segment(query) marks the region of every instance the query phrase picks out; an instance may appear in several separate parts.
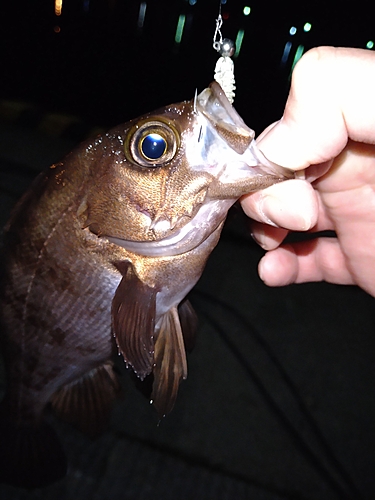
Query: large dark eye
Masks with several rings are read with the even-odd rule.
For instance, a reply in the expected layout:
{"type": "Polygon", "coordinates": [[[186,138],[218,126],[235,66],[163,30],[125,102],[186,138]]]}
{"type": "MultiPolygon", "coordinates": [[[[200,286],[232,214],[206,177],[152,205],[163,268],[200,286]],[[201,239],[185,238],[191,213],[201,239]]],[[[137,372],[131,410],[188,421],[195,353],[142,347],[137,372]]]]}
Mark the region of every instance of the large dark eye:
{"type": "Polygon", "coordinates": [[[161,121],[147,121],[134,127],[131,131],[125,145],[125,153],[130,153],[132,160],[142,166],[153,167],[160,166],[172,160],[175,155],[179,145],[179,138],[177,132],[168,124],[161,121]]]}
{"type": "Polygon", "coordinates": [[[141,143],[140,148],[144,157],[153,160],[157,160],[161,158],[164,154],[167,148],[167,143],[165,139],[160,135],[156,133],[150,133],[143,138],[141,143]]]}

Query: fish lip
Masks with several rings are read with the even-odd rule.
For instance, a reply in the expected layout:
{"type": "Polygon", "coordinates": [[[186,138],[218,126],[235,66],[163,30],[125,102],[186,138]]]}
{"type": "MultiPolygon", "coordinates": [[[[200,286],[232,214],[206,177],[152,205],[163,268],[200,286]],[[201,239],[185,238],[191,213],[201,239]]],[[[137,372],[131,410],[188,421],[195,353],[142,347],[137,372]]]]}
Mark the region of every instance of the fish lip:
{"type": "Polygon", "coordinates": [[[105,238],[111,243],[121,247],[132,253],[148,257],[170,257],[184,254],[196,248],[204,242],[220,225],[225,219],[229,208],[235,203],[236,199],[229,199],[225,200],[211,200],[207,203],[201,206],[196,214],[190,221],[177,231],[171,235],[161,239],[152,241],[135,241],[105,235],[100,236],[105,238]]]}
{"type": "MultiPolygon", "coordinates": [[[[239,143],[229,141],[231,148],[241,155],[249,148],[251,152],[265,171],[271,174],[277,174],[286,179],[294,178],[295,174],[293,170],[281,166],[267,159],[263,153],[258,149],[255,139],[255,133],[244,121],[227,98],[220,85],[215,80],[205,89],[197,96],[197,109],[213,124],[219,135],[223,135],[220,129],[225,130],[241,139],[239,143]],[[210,106],[210,98],[212,102],[212,96],[216,99],[218,106],[214,107],[210,106]]],[[[224,136],[224,140],[228,141],[228,137],[224,136]]]]}
{"type": "Polygon", "coordinates": [[[231,128],[235,127],[239,131],[243,134],[247,134],[253,138],[255,136],[255,132],[247,125],[227,98],[220,85],[215,80],[197,96],[197,109],[204,114],[204,116],[212,122],[218,122],[231,128]],[[213,100],[217,106],[208,108],[209,107],[213,100]]]}
{"type": "Polygon", "coordinates": [[[252,128],[248,127],[241,117],[237,112],[226,96],[225,92],[222,89],[218,82],[214,81],[208,87],[224,109],[227,114],[231,119],[236,126],[245,129],[250,135],[254,135],[252,128]]]}
{"type": "Polygon", "coordinates": [[[208,121],[215,130],[218,135],[238,154],[243,154],[249,146],[255,137],[255,133],[252,129],[248,127],[227,98],[224,92],[218,83],[215,80],[210,86],[202,91],[197,98],[196,108],[208,121]]]}

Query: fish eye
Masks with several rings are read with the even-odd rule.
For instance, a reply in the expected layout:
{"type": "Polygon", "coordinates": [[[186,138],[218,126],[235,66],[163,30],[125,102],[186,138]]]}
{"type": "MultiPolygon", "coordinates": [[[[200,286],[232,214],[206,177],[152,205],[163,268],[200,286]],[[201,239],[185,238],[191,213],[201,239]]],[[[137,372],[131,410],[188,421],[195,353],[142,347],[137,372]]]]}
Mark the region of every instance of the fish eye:
{"type": "Polygon", "coordinates": [[[131,130],[125,144],[125,153],[128,157],[130,153],[130,159],[136,162],[138,165],[146,167],[157,167],[165,164],[173,159],[177,151],[179,144],[179,136],[177,132],[171,125],[161,121],[152,120],[154,121],[146,121],[140,125],[138,124],[131,130]]]}
{"type": "Polygon", "coordinates": [[[165,139],[160,135],[156,133],[152,133],[145,136],[142,140],[140,145],[140,149],[145,158],[152,160],[157,160],[161,158],[164,154],[167,148],[167,143],[165,139]]]}

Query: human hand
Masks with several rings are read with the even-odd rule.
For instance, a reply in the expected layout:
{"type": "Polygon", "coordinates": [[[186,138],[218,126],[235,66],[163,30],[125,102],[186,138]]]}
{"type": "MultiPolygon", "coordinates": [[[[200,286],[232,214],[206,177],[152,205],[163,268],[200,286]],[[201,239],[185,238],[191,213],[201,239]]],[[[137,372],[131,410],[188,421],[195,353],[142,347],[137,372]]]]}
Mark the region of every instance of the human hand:
{"type": "Polygon", "coordinates": [[[270,187],[260,192],[247,195],[241,201],[245,213],[254,220],[251,224],[254,238],[267,252],[259,264],[259,274],[266,284],[273,286],[322,280],[339,284],[356,284],[375,297],[375,53],[368,50],[342,48],[320,47],[307,52],[297,64],[293,73],[291,89],[282,119],[264,131],[257,141],[259,147],[269,160],[297,171],[305,170],[307,182],[302,180],[290,180],[270,187]],[[335,230],[336,238],[322,238],[285,245],[281,244],[289,230],[298,231],[335,230]]]}

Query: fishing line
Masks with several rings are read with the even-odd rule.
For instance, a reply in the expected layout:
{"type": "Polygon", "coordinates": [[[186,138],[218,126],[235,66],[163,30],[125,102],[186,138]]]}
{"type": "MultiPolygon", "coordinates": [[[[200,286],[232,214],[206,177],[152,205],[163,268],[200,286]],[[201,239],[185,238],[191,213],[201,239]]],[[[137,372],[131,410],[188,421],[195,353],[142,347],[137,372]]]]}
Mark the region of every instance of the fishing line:
{"type": "Polygon", "coordinates": [[[344,467],[336,457],[330,446],[306,406],[293,382],[284,369],[280,362],[264,339],[238,310],[221,300],[195,288],[191,295],[220,307],[232,318],[245,329],[262,349],[280,374],[282,379],[290,392],[306,422],[310,427],[311,433],[320,446],[325,459],[351,493],[348,493],[334,476],[327,465],[323,464],[321,459],[306,441],[296,428],[291,419],[274,399],[259,376],[251,366],[250,362],[244,354],[244,349],[240,349],[216,319],[208,313],[206,308],[199,305],[199,301],[192,300],[194,305],[218,333],[229,349],[248,374],[260,391],[267,403],[290,435],[303,454],[321,476],[341,498],[350,498],[363,499],[362,495],[344,467]]]}
{"type": "Polygon", "coordinates": [[[219,13],[216,21],[216,25],[213,40],[213,47],[221,56],[218,60],[215,67],[214,78],[219,84],[224,92],[230,103],[233,103],[235,94],[235,89],[234,64],[231,58],[235,52],[235,43],[231,40],[222,36],[221,29],[223,23],[223,19],[221,13],[221,0],[219,0],[219,13]]]}

